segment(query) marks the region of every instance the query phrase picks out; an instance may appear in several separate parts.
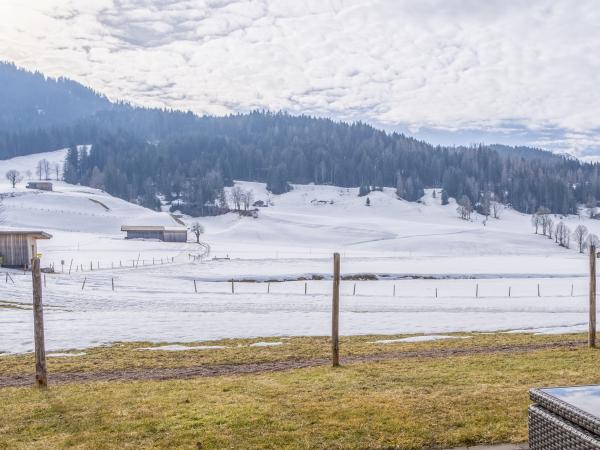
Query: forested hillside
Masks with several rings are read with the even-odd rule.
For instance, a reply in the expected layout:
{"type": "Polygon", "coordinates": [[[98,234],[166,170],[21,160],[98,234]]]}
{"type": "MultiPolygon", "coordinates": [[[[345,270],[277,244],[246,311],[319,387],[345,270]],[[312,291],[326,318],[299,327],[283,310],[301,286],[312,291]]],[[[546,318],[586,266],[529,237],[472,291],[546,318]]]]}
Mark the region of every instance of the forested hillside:
{"type": "Polygon", "coordinates": [[[266,182],[273,193],[286,192],[292,183],[312,183],[362,187],[362,193],[381,186],[395,186],[399,197],[412,201],[419,199],[425,187],[444,188],[444,198],[467,196],[473,205],[492,197],[528,214],[543,206],[564,214],[576,212],[578,203],[594,203],[600,196],[598,166],[527,147],[516,148],[498,145],[471,147],[436,147],[401,134],[384,132],[362,123],[351,124],[304,116],[293,116],[283,113],[258,112],[224,117],[200,117],[188,112],[141,108],[122,103],[110,103],[107,99],[77,83],[65,79],[53,80],[6,65],[0,65],[0,98],[6,102],[0,118],[0,158],[71,147],[64,169],[66,181],[99,187],[119,197],[155,208],[159,206],[158,195],[177,202],[189,214],[215,214],[224,210],[223,188],[235,179],[266,182]],[[92,144],[91,152],[75,151],[75,144],[92,144]]]}
{"type": "Polygon", "coordinates": [[[222,188],[234,179],[266,182],[273,193],[282,193],[289,189],[289,183],[312,183],[345,186],[363,186],[364,191],[379,186],[395,186],[399,196],[412,202],[423,194],[423,187],[441,187],[447,196],[459,198],[465,194],[475,206],[484,195],[494,197],[520,211],[531,213],[543,205],[558,213],[574,213],[578,202],[584,202],[600,194],[598,166],[540,152],[543,157],[535,158],[530,155],[540,151],[532,149],[527,157],[505,151],[498,152],[488,147],[460,148],[435,147],[400,134],[388,134],[365,124],[348,124],[300,116],[256,112],[251,114],[219,118],[204,118],[199,120],[195,133],[154,143],[143,142],[130,135],[104,136],[96,142],[89,155],[72,152],[65,168],[66,180],[104,188],[113,194],[151,206],[157,206],[156,194],[182,199],[186,213],[199,214],[219,209],[211,206],[218,202],[222,188]]]}

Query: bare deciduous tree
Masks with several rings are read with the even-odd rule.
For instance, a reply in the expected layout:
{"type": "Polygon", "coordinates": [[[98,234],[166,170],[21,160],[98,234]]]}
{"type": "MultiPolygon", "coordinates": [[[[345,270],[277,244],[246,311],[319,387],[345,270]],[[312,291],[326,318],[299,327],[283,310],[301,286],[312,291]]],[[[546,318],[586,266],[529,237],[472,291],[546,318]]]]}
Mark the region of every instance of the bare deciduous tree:
{"type": "Polygon", "coordinates": [[[554,220],[550,217],[548,217],[547,222],[547,234],[549,239],[552,239],[554,230],[555,229],[554,224],[554,220]]]}
{"type": "Polygon", "coordinates": [[[538,234],[539,227],[541,223],[541,217],[537,214],[533,214],[531,218],[532,225],[535,227],[535,234],[538,234]]]}
{"type": "Polygon", "coordinates": [[[14,189],[16,185],[17,184],[22,181],[23,177],[21,176],[20,172],[14,169],[10,170],[6,172],[6,177],[7,179],[11,184],[13,188],[14,189]]]}
{"type": "Polygon", "coordinates": [[[570,240],[571,232],[569,228],[561,221],[557,226],[555,231],[555,235],[559,245],[566,248],[570,248],[570,240]]]}
{"type": "Polygon", "coordinates": [[[460,218],[464,220],[470,220],[470,218],[473,208],[470,200],[467,196],[463,195],[458,202],[457,212],[460,218]]]}
{"type": "Polygon", "coordinates": [[[50,177],[50,163],[47,159],[43,159],[38,161],[36,168],[36,174],[40,180],[44,179],[48,180],[50,177]]]}
{"type": "Polygon", "coordinates": [[[191,228],[191,230],[194,234],[196,238],[196,243],[200,243],[200,235],[204,233],[204,227],[198,222],[194,222],[191,228]]]}
{"type": "Polygon", "coordinates": [[[492,216],[496,219],[500,219],[504,206],[499,202],[495,200],[491,202],[491,208],[492,216]]]}
{"type": "Polygon", "coordinates": [[[250,206],[253,202],[253,190],[249,190],[242,193],[242,202],[245,210],[247,211],[250,207],[250,206]]]}
{"type": "Polygon", "coordinates": [[[583,253],[587,243],[586,240],[588,233],[588,232],[587,228],[583,225],[578,225],[575,229],[572,236],[576,243],[577,243],[578,247],[580,253],[583,253]]]}
{"type": "Polygon", "coordinates": [[[241,209],[242,200],[243,194],[243,190],[238,186],[234,186],[231,190],[231,199],[233,203],[235,211],[240,211],[241,209]]]}
{"type": "MultiPolygon", "coordinates": [[[[538,225],[541,226],[543,235],[547,235],[549,226],[550,215],[550,211],[549,209],[544,207],[540,207],[536,213],[534,214],[539,217],[539,221],[538,225]]],[[[537,230],[537,225],[536,228],[537,230]]]]}

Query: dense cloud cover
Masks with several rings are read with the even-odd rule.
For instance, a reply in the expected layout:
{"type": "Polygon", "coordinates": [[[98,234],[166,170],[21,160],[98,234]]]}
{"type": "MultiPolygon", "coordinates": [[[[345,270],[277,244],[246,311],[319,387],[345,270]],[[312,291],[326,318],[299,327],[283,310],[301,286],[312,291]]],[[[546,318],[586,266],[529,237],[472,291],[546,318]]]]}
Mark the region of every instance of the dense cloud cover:
{"type": "Polygon", "coordinates": [[[190,109],[199,113],[223,114],[262,108],[366,121],[392,129],[404,129],[414,133],[441,133],[450,142],[456,130],[469,130],[469,139],[477,140],[478,136],[493,136],[494,142],[509,139],[588,157],[600,154],[600,139],[596,134],[600,120],[600,8],[595,0],[486,0],[126,0],[3,0],[0,4],[0,58],[55,76],[69,76],[115,98],[120,98],[144,105],[190,109]]]}

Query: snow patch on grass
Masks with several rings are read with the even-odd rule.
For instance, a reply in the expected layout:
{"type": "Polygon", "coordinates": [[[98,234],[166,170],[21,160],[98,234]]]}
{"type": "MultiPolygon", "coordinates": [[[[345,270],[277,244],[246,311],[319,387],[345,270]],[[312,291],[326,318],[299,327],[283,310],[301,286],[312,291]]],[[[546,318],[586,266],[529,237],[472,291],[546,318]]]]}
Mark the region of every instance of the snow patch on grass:
{"type": "Polygon", "coordinates": [[[50,358],[57,357],[75,357],[87,355],[86,354],[85,352],[73,353],[60,352],[56,352],[54,353],[48,353],[46,356],[50,358]]]}
{"type": "Polygon", "coordinates": [[[217,345],[211,346],[189,346],[173,344],[174,345],[166,345],[154,347],[149,347],[139,348],[138,350],[163,351],[177,351],[198,350],[202,350],[223,349],[227,346],[221,346],[217,345]]]}
{"type": "Polygon", "coordinates": [[[419,342],[424,342],[440,340],[449,339],[466,339],[471,337],[469,336],[463,336],[463,337],[444,335],[425,335],[421,336],[415,336],[404,338],[395,339],[379,340],[372,342],[378,344],[386,344],[406,342],[410,343],[419,342]]]}
{"type": "Polygon", "coordinates": [[[283,342],[257,342],[249,345],[251,346],[249,347],[267,347],[278,346],[283,345],[283,342]]]}

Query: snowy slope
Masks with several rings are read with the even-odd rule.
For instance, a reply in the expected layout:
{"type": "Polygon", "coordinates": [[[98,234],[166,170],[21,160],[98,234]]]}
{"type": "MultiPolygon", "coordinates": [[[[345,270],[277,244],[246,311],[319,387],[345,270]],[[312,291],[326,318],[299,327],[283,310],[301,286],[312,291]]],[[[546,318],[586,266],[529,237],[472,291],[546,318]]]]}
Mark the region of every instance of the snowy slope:
{"type": "MultiPolygon", "coordinates": [[[[44,295],[48,350],[79,348],[124,340],[185,342],[230,337],[242,337],[327,334],[330,322],[331,254],[335,251],[342,253],[342,275],[376,274],[384,281],[342,281],[342,334],[351,334],[513,330],[572,331],[584,329],[587,320],[586,285],[587,257],[572,249],[562,249],[546,238],[534,235],[529,216],[505,209],[500,220],[491,219],[484,225],[482,217],[474,215],[472,222],[458,219],[454,202],[443,207],[429,189],[420,204],[397,200],[392,189],[369,194],[371,206],[365,206],[366,197],[358,197],[358,190],[330,186],[296,185],[291,192],[277,196],[269,194],[262,183],[236,183],[272,205],[261,209],[257,219],[230,214],[198,219],[207,228],[203,240],[211,245],[213,259],[195,262],[191,256],[198,253],[197,244],[123,240],[121,224],[176,224],[166,212],[155,212],[123,201],[96,189],[55,182],[55,192],[25,190],[23,181],[15,190],[4,180],[0,180],[6,219],[3,226],[42,229],[54,235],[52,240],[39,242],[44,265],[54,264],[58,273],[48,275],[44,295]],[[231,293],[230,279],[252,281],[285,280],[279,283],[236,282],[235,293],[231,293]]],[[[12,281],[0,277],[0,353],[31,351],[31,285],[29,275],[10,270],[12,281]]],[[[66,151],[0,161],[0,174],[11,168],[33,171],[40,158],[61,162],[66,151]]],[[[572,229],[581,223],[600,236],[600,222],[573,216],[564,219],[572,229]]],[[[188,225],[196,218],[186,217],[188,225]]]]}
{"type": "MultiPolygon", "coordinates": [[[[9,169],[16,169],[23,175],[30,171],[35,181],[35,167],[40,159],[47,159],[52,165],[62,164],[66,155],[66,149],[56,151],[26,156],[0,161],[0,194],[3,198],[4,218],[3,228],[41,229],[52,234],[54,239],[39,242],[39,248],[42,253],[42,264],[58,263],[61,261],[74,259],[75,263],[88,264],[92,260],[94,265],[135,258],[141,250],[139,242],[124,241],[120,227],[125,224],[134,225],[159,225],[176,226],[177,224],[168,213],[152,211],[111,196],[103,191],[82,186],[75,186],[61,181],[51,180],[54,186],[52,192],[28,189],[24,186],[30,181],[26,178],[13,189],[4,175],[9,169]]],[[[158,257],[178,254],[181,246],[161,246],[156,243],[144,243],[142,249],[150,251],[158,257]]]]}

